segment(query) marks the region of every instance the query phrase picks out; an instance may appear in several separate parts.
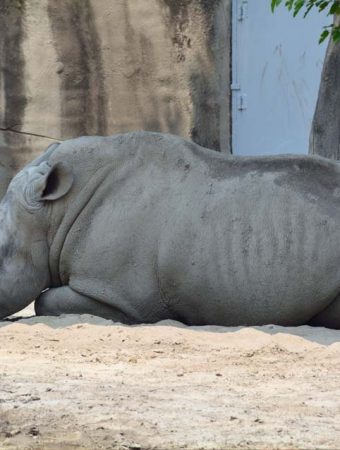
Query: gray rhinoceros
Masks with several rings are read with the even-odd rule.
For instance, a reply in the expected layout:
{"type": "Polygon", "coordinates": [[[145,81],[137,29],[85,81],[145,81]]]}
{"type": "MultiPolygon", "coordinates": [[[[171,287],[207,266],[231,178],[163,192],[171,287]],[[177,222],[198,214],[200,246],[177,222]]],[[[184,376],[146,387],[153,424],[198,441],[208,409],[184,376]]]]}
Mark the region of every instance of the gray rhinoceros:
{"type": "Polygon", "coordinates": [[[8,316],[24,307],[36,298],[37,315],[58,315],[64,313],[90,313],[126,323],[153,322],[164,319],[174,319],[190,324],[248,325],[269,324],[296,325],[310,323],[340,328],[340,300],[336,299],[340,291],[340,167],[338,163],[317,157],[301,156],[255,157],[227,157],[175,136],[154,133],[139,132],[106,137],[84,137],[53,145],[40,157],[24,168],[12,181],[0,206],[1,227],[0,242],[1,275],[0,282],[0,317],[8,316]]]}

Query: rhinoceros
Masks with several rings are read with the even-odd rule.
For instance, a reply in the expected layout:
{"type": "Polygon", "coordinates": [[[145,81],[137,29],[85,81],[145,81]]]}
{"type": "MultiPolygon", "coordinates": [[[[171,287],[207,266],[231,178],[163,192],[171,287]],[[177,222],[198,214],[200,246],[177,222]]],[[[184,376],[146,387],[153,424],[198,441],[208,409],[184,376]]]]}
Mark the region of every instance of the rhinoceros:
{"type": "Polygon", "coordinates": [[[302,156],[237,157],[223,155],[172,135],[144,132],[136,132],[106,137],[81,137],[53,145],[14,177],[0,205],[0,256],[1,266],[0,289],[0,318],[20,310],[34,300],[37,315],[59,315],[65,313],[92,314],[129,324],[150,323],[166,319],[178,320],[191,325],[213,324],[226,326],[274,324],[285,325],[313,324],[340,328],[340,203],[340,167],[338,163],[320,157],[302,156]]]}

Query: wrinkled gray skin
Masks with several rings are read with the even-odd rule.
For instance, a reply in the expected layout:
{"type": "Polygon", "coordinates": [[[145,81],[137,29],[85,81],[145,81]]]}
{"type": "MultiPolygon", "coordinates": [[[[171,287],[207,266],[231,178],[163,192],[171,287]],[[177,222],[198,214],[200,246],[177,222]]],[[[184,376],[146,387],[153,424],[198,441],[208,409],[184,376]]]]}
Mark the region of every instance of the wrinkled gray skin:
{"type": "Polygon", "coordinates": [[[309,323],[340,328],[340,221],[340,168],[338,163],[317,157],[305,156],[286,156],[253,158],[227,157],[171,135],[141,132],[104,137],[86,137],[55,144],[14,178],[0,206],[0,253],[1,267],[0,290],[0,317],[5,317],[19,310],[36,298],[36,313],[42,315],[58,315],[64,313],[89,313],[128,323],[153,322],[164,319],[176,319],[189,324],[250,325],[267,324],[296,325],[309,323]]]}

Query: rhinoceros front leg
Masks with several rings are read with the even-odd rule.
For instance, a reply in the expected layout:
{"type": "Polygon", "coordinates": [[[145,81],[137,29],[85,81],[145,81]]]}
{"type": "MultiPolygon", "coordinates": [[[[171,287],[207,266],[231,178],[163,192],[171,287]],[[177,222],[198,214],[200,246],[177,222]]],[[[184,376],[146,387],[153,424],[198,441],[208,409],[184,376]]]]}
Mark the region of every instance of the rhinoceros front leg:
{"type": "Polygon", "coordinates": [[[340,329],[340,294],[328,307],[314,317],[309,323],[309,325],[315,326],[328,327],[326,328],[340,329]]]}
{"type": "Polygon", "coordinates": [[[37,316],[58,316],[62,314],[87,314],[94,315],[108,319],[125,323],[129,323],[128,319],[120,311],[115,308],[79,293],[75,291],[68,286],[63,286],[56,288],[52,288],[42,293],[35,302],[35,311],[37,316]]]}

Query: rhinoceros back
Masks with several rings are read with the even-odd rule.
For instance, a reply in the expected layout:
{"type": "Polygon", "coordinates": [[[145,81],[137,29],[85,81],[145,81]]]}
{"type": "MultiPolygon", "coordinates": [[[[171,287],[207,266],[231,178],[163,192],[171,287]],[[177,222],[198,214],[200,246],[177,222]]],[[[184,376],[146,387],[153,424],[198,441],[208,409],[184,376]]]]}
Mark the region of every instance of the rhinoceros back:
{"type": "Polygon", "coordinates": [[[53,262],[63,283],[69,283],[75,290],[120,308],[135,321],[147,321],[168,318],[177,318],[188,323],[219,323],[225,325],[272,322],[290,324],[305,322],[329,303],[339,290],[339,195],[340,181],[338,165],[320,158],[302,157],[236,158],[223,156],[176,137],[154,133],[136,133],[108,138],[84,138],[61,145],[51,158],[56,161],[60,158],[66,159],[76,172],[76,186],[64,205],[59,205],[60,211],[73,210],[74,219],[63,229],[63,219],[56,227],[64,232],[53,262]],[[99,184],[90,189],[93,179],[99,184]],[[90,192],[84,202],[85,189],[90,192]]]}

